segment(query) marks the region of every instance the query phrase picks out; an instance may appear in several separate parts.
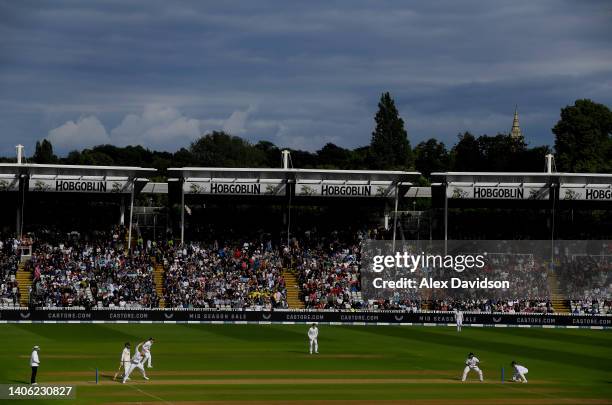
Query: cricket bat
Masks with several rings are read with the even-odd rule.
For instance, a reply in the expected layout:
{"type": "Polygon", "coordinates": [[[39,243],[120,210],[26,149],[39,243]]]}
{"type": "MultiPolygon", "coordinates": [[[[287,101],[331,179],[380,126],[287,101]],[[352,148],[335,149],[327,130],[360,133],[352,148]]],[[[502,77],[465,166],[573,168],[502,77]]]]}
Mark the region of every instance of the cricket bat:
{"type": "Polygon", "coordinates": [[[116,380],[118,374],[122,367],[122,365],[121,363],[118,369],[114,375],[113,380],[116,380]]]}

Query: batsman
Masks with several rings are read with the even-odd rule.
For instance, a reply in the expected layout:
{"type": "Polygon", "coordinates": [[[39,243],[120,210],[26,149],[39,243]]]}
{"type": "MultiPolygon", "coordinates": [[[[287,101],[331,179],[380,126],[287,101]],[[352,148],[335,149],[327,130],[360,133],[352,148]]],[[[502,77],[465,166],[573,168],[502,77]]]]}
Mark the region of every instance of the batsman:
{"type": "Polygon", "coordinates": [[[120,370],[123,368],[123,376],[124,378],[127,374],[130,367],[131,357],[131,346],[129,342],[125,342],[124,348],[121,354],[120,363],[120,365],[118,370],[115,374],[113,378],[113,380],[115,380],[120,370]]]}

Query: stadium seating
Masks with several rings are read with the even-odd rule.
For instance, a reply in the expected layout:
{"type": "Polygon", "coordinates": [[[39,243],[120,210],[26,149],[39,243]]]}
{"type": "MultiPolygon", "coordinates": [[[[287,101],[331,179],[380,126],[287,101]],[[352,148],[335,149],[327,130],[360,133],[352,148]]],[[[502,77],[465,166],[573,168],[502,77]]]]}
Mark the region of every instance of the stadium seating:
{"type": "Polygon", "coordinates": [[[282,275],[282,264],[279,252],[269,249],[265,249],[263,244],[252,242],[238,242],[221,245],[190,244],[183,249],[168,249],[165,258],[169,264],[165,279],[166,303],[169,307],[230,309],[241,308],[287,308],[285,281],[282,275]]]}
{"type": "Polygon", "coordinates": [[[0,238],[0,307],[18,307],[19,305],[20,296],[19,285],[16,277],[19,259],[19,255],[18,242],[12,238],[0,238]]]}
{"type": "MultiPolygon", "coordinates": [[[[374,237],[384,237],[383,231],[375,230],[326,234],[322,236],[307,232],[302,239],[293,239],[288,246],[279,245],[254,237],[221,242],[215,240],[191,244],[178,248],[171,242],[145,242],[139,237],[132,252],[127,254],[125,248],[125,230],[116,228],[110,231],[88,236],[61,235],[46,233],[35,241],[32,257],[25,264],[33,279],[29,302],[31,306],[50,308],[140,308],[283,309],[288,308],[287,291],[283,274],[289,269],[297,281],[305,308],[319,310],[395,310],[418,312],[423,310],[519,313],[551,313],[556,311],[550,300],[537,298],[519,300],[501,297],[495,300],[469,296],[461,298],[439,296],[434,300],[422,301],[417,297],[396,296],[389,300],[365,300],[361,291],[361,240],[374,237]]],[[[606,278],[611,276],[608,266],[586,261],[567,265],[559,262],[559,282],[584,286],[576,299],[567,304],[573,314],[612,314],[612,303],[608,298],[612,292],[612,287],[590,289],[594,276],[600,285],[612,285],[606,278]],[[588,277],[578,269],[585,267],[590,270],[588,277]]],[[[19,261],[18,242],[5,237],[0,247],[0,306],[19,306],[20,293],[16,276],[19,261]]],[[[544,265],[527,261],[521,256],[503,255],[495,259],[501,272],[520,272],[526,293],[537,286],[544,291],[547,287],[547,272],[544,265]]]]}

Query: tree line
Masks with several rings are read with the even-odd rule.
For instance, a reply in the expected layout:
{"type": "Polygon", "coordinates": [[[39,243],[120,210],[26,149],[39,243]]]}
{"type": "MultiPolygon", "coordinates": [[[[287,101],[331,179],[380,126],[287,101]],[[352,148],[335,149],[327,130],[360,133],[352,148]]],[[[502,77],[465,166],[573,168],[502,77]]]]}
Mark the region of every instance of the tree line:
{"type": "MultiPolygon", "coordinates": [[[[496,171],[539,172],[544,170],[544,156],[552,151],[549,146],[530,147],[521,139],[513,139],[506,133],[477,136],[469,132],[460,133],[455,145],[449,147],[433,138],[421,142],[412,148],[404,122],[389,92],[382,94],[374,120],[375,126],[369,145],[349,150],[329,142],[316,152],[290,149],[293,166],[297,168],[397,170],[416,170],[424,174],[424,183],[431,173],[438,171],[496,171]]],[[[37,142],[31,161],[37,163],[136,166],[156,168],[159,172],[159,180],[165,178],[169,167],[281,167],[281,148],[268,141],[251,142],[221,131],[212,131],[175,152],[154,151],[140,146],[119,147],[111,145],[101,145],[81,150],[73,150],[64,157],[54,155],[52,144],[46,139],[37,142]]],[[[559,120],[552,130],[555,137],[554,150],[557,170],[563,172],[612,172],[612,112],[607,106],[585,99],[579,99],[573,105],[562,108],[559,120]]],[[[15,161],[9,158],[0,158],[1,162],[15,161]]]]}

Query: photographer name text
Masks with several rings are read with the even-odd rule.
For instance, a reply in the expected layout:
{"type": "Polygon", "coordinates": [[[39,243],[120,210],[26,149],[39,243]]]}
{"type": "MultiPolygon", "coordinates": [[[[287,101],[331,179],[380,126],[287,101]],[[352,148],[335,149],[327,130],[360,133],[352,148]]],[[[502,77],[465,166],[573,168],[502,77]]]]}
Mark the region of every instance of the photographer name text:
{"type": "Polygon", "coordinates": [[[487,278],[482,279],[478,278],[471,280],[465,280],[455,277],[445,280],[435,280],[430,277],[424,277],[420,279],[416,278],[409,278],[403,277],[396,280],[386,280],[380,277],[373,279],[372,284],[375,289],[412,289],[416,290],[421,289],[510,289],[510,282],[506,280],[490,280],[487,278]]]}

